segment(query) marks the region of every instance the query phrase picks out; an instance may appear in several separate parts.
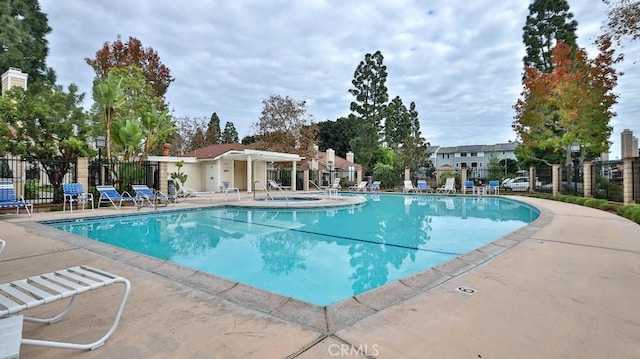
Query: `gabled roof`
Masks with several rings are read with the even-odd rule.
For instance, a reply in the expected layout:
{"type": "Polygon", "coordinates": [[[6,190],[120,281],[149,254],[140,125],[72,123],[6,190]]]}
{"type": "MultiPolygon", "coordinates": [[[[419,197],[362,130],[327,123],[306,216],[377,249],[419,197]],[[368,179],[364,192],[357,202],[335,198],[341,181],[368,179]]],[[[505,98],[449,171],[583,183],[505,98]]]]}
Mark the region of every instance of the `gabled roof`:
{"type": "Polygon", "coordinates": [[[304,158],[296,154],[292,154],[255,150],[250,146],[238,143],[234,143],[230,144],[217,144],[211,145],[186,153],[183,157],[194,157],[200,160],[208,159],[211,160],[216,160],[222,158],[240,160],[247,160],[250,156],[252,160],[255,160],[274,162],[300,161],[304,158]]]}
{"type": "Polygon", "coordinates": [[[214,144],[185,153],[182,157],[195,157],[199,159],[214,158],[219,156],[229,151],[236,150],[240,150],[249,149],[250,147],[246,145],[239,143],[232,143],[230,144],[214,144]]]}
{"type": "MultiPolygon", "coordinates": [[[[350,167],[354,167],[357,171],[363,167],[359,164],[348,161],[347,160],[335,154],[334,159],[334,164],[333,169],[335,170],[337,169],[346,170],[350,167]]],[[[318,152],[318,170],[325,171],[329,170],[327,163],[326,156],[326,152],[318,152]]],[[[302,170],[310,169],[311,159],[306,159],[308,160],[302,162],[300,166],[302,170]]]]}

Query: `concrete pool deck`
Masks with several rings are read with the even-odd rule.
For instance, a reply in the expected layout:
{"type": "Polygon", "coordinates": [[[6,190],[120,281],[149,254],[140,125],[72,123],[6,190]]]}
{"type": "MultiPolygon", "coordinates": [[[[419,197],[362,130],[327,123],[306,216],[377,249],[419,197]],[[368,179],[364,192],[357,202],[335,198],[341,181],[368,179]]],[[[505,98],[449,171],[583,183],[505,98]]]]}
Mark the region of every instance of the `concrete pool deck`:
{"type": "MultiPolygon", "coordinates": [[[[72,217],[69,213],[37,213],[30,219],[24,215],[0,215],[0,238],[8,242],[0,257],[0,283],[85,263],[124,276],[132,282],[132,291],[117,330],[104,346],[94,351],[80,351],[21,346],[22,358],[320,358],[345,357],[410,358],[567,358],[640,358],[640,226],[619,216],[582,206],[526,197],[513,197],[541,209],[541,217],[530,225],[478,250],[431,270],[326,308],[315,307],[232,283],[110,246],[70,236],[60,237],[60,233],[35,222],[72,217]]],[[[77,305],[62,321],[48,326],[25,323],[24,337],[86,341],[93,340],[109,327],[122,288],[112,286],[79,296],[77,305]]],[[[196,200],[180,202],[175,208],[224,204],[224,195],[206,201],[196,200]]],[[[95,211],[74,211],[73,217],[117,214],[116,210],[103,208],[95,211]]],[[[63,302],[35,308],[30,314],[55,312],[63,302]]],[[[123,213],[136,213],[136,209],[126,208],[123,213]]]]}

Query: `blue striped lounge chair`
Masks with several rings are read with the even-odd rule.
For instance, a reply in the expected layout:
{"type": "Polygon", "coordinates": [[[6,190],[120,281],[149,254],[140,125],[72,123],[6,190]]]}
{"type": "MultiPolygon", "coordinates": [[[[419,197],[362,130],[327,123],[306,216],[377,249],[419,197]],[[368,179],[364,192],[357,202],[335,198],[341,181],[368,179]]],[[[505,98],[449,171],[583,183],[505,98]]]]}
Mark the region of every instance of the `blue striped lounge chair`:
{"type": "Polygon", "coordinates": [[[16,196],[16,192],[12,181],[0,181],[0,208],[16,208],[16,214],[19,214],[20,207],[25,209],[29,217],[31,217],[33,210],[33,205],[25,201],[25,200],[22,196],[18,197],[16,196]]]}
{"type": "Polygon", "coordinates": [[[164,204],[165,207],[168,206],[169,201],[169,197],[160,191],[152,190],[146,185],[132,185],[132,188],[135,193],[136,202],[140,207],[148,205],[156,209],[158,205],[164,204]]]}
{"type": "Polygon", "coordinates": [[[128,192],[124,191],[121,195],[113,186],[109,185],[100,185],[95,187],[100,194],[98,205],[99,208],[102,202],[102,201],[109,202],[118,211],[121,207],[123,202],[132,202],[137,208],[138,204],[136,197],[131,196],[128,192]]]}

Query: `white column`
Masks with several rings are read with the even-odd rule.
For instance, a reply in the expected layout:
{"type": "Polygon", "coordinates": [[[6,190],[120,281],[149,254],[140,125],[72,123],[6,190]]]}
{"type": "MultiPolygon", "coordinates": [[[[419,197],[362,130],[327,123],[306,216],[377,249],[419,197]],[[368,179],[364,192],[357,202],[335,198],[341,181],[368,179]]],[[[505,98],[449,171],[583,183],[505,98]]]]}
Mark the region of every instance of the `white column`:
{"type": "Polygon", "coordinates": [[[291,189],[292,191],[296,191],[296,184],[297,180],[296,175],[297,170],[296,169],[297,161],[292,161],[291,183],[291,189]]]}
{"type": "Polygon", "coordinates": [[[247,155],[247,168],[246,172],[247,178],[247,193],[251,193],[252,191],[252,177],[253,177],[252,173],[252,169],[253,165],[251,155],[247,155]]]}

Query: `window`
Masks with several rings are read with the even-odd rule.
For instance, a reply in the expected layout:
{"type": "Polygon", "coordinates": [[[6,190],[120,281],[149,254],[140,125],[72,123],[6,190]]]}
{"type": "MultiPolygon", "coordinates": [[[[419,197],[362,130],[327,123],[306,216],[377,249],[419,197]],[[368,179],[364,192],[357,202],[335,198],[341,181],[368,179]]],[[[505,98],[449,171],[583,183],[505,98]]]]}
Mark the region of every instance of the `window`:
{"type": "Polygon", "coordinates": [[[467,153],[465,152],[461,152],[461,157],[467,157],[467,153]]]}
{"type": "Polygon", "coordinates": [[[477,157],[478,154],[475,152],[471,152],[470,156],[475,157],[477,157]]]}

